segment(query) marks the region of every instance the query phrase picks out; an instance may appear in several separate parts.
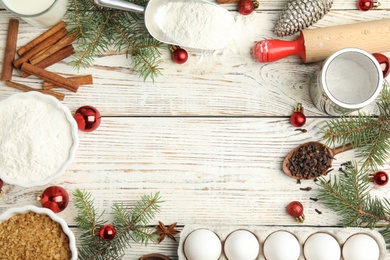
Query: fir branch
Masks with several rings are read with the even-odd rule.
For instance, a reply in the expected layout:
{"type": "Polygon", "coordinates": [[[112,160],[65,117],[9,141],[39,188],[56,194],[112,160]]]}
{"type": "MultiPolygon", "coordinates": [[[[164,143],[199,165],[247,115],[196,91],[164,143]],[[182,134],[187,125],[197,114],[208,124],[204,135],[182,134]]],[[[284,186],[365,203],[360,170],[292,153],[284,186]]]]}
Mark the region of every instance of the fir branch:
{"type": "Polygon", "coordinates": [[[79,213],[76,219],[77,222],[79,227],[84,230],[91,230],[91,226],[96,231],[96,227],[101,225],[105,222],[100,221],[101,215],[97,217],[97,214],[93,204],[94,202],[95,201],[91,199],[91,194],[87,192],[82,192],[81,190],[77,189],[76,189],[73,194],[76,199],[75,205],[79,213]]]}
{"type": "MultiPolygon", "coordinates": [[[[155,77],[161,74],[161,69],[159,66],[161,62],[161,54],[159,50],[164,44],[156,40],[148,33],[142,20],[139,15],[129,12],[122,11],[109,8],[105,8],[95,4],[93,0],[73,0],[69,2],[69,9],[65,16],[65,19],[71,27],[71,31],[77,32],[78,38],[76,51],[73,62],[74,67],[78,69],[92,64],[95,57],[113,49],[117,52],[125,50],[127,54],[127,58],[131,59],[132,68],[140,74],[146,80],[148,77],[154,81],[155,77]]],[[[133,0],[134,3],[144,5],[148,1],[140,0],[133,0]]]]}
{"type": "Polygon", "coordinates": [[[384,166],[390,152],[390,140],[389,136],[390,128],[390,90],[386,82],[379,99],[376,103],[379,109],[380,115],[378,116],[368,115],[359,111],[357,116],[342,116],[339,118],[331,120],[327,122],[327,129],[323,131],[323,137],[327,146],[336,146],[341,144],[344,145],[350,142],[356,150],[358,157],[363,158],[363,165],[369,167],[376,171],[378,166],[384,166]]]}
{"type": "Polygon", "coordinates": [[[101,216],[97,216],[90,193],[84,192],[77,190],[73,193],[76,199],[76,207],[78,210],[78,215],[76,219],[78,226],[85,231],[81,236],[80,248],[78,248],[79,254],[79,259],[94,259],[98,260],[103,259],[121,259],[124,254],[125,248],[129,247],[131,241],[133,241],[147,245],[150,242],[157,242],[158,236],[155,232],[155,228],[149,227],[149,222],[154,219],[156,213],[160,212],[160,205],[161,201],[158,193],[149,196],[145,195],[139,200],[133,208],[129,208],[116,204],[112,207],[114,219],[112,223],[117,232],[115,238],[110,241],[105,241],[95,234],[106,222],[100,220],[101,216]]]}
{"type": "Polygon", "coordinates": [[[320,178],[318,184],[321,188],[319,192],[318,199],[328,207],[337,213],[341,218],[341,225],[347,227],[355,227],[380,228],[380,231],[384,237],[389,249],[390,249],[390,203],[388,199],[380,199],[370,195],[370,185],[369,174],[366,167],[358,168],[356,162],[345,169],[338,177],[335,176],[328,181],[323,177],[320,178]]]}
{"type": "Polygon", "coordinates": [[[85,231],[80,235],[80,240],[79,257],[81,259],[89,259],[86,257],[83,258],[83,255],[89,255],[89,252],[96,250],[96,246],[99,242],[99,238],[95,234],[96,230],[105,223],[101,218],[102,214],[98,216],[95,208],[93,204],[95,202],[91,198],[91,194],[87,192],[83,192],[77,188],[73,194],[75,198],[75,205],[78,211],[78,214],[75,220],[79,228],[85,231]]]}

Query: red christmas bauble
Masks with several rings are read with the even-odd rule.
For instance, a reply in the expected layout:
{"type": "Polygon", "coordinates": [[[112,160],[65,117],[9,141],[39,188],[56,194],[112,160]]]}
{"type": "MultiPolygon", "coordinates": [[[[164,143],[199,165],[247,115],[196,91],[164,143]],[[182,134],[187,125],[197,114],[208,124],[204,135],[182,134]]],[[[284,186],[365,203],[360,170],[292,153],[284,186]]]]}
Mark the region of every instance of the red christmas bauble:
{"type": "Polygon", "coordinates": [[[186,62],[188,58],[188,54],[187,51],[179,47],[178,47],[174,49],[172,53],[172,60],[177,63],[180,64],[182,64],[186,62]]]}
{"type": "Polygon", "coordinates": [[[363,11],[367,11],[375,7],[379,6],[379,2],[372,0],[359,0],[357,5],[359,10],[363,11]]]}
{"type": "Polygon", "coordinates": [[[103,226],[99,229],[99,237],[103,239],[104,240],[108,241],[112,240],[115,236],[116,235],[116,231],[115,227],[109,224],[107,224],[103,226]]]}
{"type": "Polygon", "coordinates": [[[255,7],[254,2],[253,4],[252,0],[240,0],[238,4],[238,12],[243,15],[248,15],[252,13],[254,11],[255,7]]]}
{"type": "Polygon", "coordinates": [[[305,217],[303,211],[304,210],[303,206],[300,202],[296,201],[293,201],[289,203],[287,207],[287,211],[290,216],[294,217],[297,221],[302,222],[304,221],[305,217]]]}
{"type": "Polygon", "coordinates": [[[97,129],[100,124],[101,120],[101,117],[100,113],[95,107],[91,106],[83,106],[76,110],[74,117],[78,125],[78,129],[81,131],[88,132],[95,131],[93,130],[97,129]]]}
{"type": "Polygon", "coordinates": [[[372,175],[372,180],[375,184],[379,186],[383,186],[387,184],[389,180],[388,174],[386,172],[382,171],[379,171],[372,175]]]}
{"type": "Polygon", "coordinates": [[[389,75],[390,71],[390,65],[389,58],[386,56],[380,53],[375,53],[372,55],[376,58],[380,65],[383,73],[384,78],[385,78],[389,75]]]}
{"type": "Polygon", "coordinates": [[[67,206],[69,202],[69,196],[66,190],[61,187],[57,186],[50,186],[43,191],[41,196],[40,199],[42,207],[47,208],[51,210],[55,213],[57,213],[63,211],[67,206]]]}
{"type": "Polygon", "coordinates": [[[1,178],[0,180],[0,191],[2,188],[4,183],[3,182],[1,178]]]}
{"type": "Polygon", "coordinates": [[[300,127],[304,125],[306,121],[306,117],[303,112],[303,107],[301,103],[299,103],[294,107],[294,111],[293,113],[290,117],[290,122],[293,126],[298,127],[300,127]]]}

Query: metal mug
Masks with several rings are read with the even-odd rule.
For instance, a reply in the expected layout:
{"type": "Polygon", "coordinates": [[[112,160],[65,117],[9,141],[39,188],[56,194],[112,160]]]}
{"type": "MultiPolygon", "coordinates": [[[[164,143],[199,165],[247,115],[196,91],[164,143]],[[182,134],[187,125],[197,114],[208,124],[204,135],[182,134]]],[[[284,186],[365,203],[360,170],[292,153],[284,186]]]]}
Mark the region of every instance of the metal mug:
{"type": "Polygon", "coordinates": [[[54,25],[61,21],[63,17],[67,10],[68,0],[41,0],[37,1],[29,0],[0,0],[0,6],[3,6],[6,10],[10,12],[14,15],[22,19],[31,25],[38,27],[49,27],[54,25]]]}
{"type": "Polygon", "coordinates": [[[310,88],[310,95],[313,102],[316,107],[323,112],[329,115],[334,116],[344,115],[360,109],[366,106],[374,101],[380,93],[383,87],[383,74],[379,63],[372,54],[357,48],[345,48],[334,53],[326,59],[313,78],[310,88]]]}

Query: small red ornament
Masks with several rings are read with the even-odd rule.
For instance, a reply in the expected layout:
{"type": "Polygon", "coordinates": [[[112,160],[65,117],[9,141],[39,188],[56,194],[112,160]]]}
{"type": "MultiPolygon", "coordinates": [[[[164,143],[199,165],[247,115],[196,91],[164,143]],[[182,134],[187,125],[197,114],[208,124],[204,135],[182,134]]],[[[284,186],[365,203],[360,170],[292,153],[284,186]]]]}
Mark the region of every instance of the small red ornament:
{"type": "Polygon", "coordinates": [[[172,53],[171,56],[173,61],[179,64],[182,64],[186,62],[188,58],[188,55],[187,51],[183,49],[178,46],[172,46],[170,49],[172,53]]]}
{"type": "Polygon", "coordinates": [[[99,237],[106,241],[110,241],[111,240],[115,237],[116,233],[116,230],[114,226],[109,224],[105,224],[107,225],[103,225],[99,230],[99,237]]]}
{"type": "Polygon", "coordinates": [[[390,71],[390,65],[389,58],[386,56],[382,54],[378,53],[374,53],[373,56],[376,58],[380,65],[383,73],[384,78],[385,78],[389,75],[390,71]]]}
{"type": "Polygon", "coordinates": [[[57,213],[63,211],[67,206],[69,202],[69,196],[66,190],[61,187],[57,186],[50,186],[43,191],[40,197],[40,199],[42,207],[47,208],[51,210],[55,213],[57,213]]]}
{"type": "Polygon", "coordinates": [[[101,121],[101,117],[100,113],[95,107],[91,106],[83,106],[76,110],[74,117],[78,125],[78,128],[80,131],[89,132],[93,131],[99,127],[101,121]]]}
{"type": "Polygon", "coordinates": [[[2,192],[2,188],[4,183],[3,182],[1,178],[0,181],[0,195],[2,192]]]}
{"type": "Polygon", "coordinates": [[[303,107],[301,103],[299,103],[294,107],[294,111],[293,113],[290,117],[290,122],[293,126],[298,127],[300,127],[304,125],[306,121],[306,117],[303,112],[303,107]]]}
{"type": "Polygon", "coordinates": [[[243,15],[248,15],[252,13],[256,7],[257,8],[258,8],[259,4],[258,0],[240,0],[238,4],[238,12],[243,15]]]}
{"type": "Polygon", "coordinates": [[[371,175],[370,176],[371,180],[377,185],[380,186],[384,186],[388,183],[389,179],[388,174],[386,172],[382,171],[379,171],[371,175]]]}
{"type": "Polygon", "coordinates": [[[379,6],[381,4],[377,1],[373,0],[359,0],[357,6],[359,10],[363,11],[367,11],[373,8],[375,8],[379,6]]]}
{"type": "Polygon", "coordinates": [[[300,202],[296,201],[293,201],[288,204],[287,209],[288,214],[293,217],[299,222],[304,222],[305,218],[305,216],[303,212],[304,209],[302,204],[300,202]]]}

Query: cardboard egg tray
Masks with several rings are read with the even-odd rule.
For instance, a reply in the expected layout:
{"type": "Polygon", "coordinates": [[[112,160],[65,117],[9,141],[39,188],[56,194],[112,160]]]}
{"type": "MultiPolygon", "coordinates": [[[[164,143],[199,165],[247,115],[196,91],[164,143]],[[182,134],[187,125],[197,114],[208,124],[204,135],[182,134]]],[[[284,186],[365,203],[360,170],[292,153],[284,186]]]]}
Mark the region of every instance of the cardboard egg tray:
{"type": "MultiPolygon", "coordinates": [[[[227,238],[229,234],[237,230],[247,230],[253,233],[259,241],[260,245],[260,251],[257,260],[266,260],[262,251],[262,247],[267,237],[272,233],[276,231],[287,231],[294,235],[299,241],[301,248],[301,253],[298,260],[305,260],[303,253],[303,246],[307,238],[311,235],[320,232],[327,233],[333,236],[339,243],[341,247],[350,236],[361,233],[369,235],[377,241],[380,252],[379,260],[384,260],[387,254],[385,241],[381,234],[377,231],[366,228],[341,228],[317,227],[285,226],[234,226],[230,227],[210,226],[190,225],[186,225],[180,234],[180,240],[178,250],[178,260],[189,260],[185,257],[184,250],[184,244],[187,236],[193,231],[199,229],[207,229],[214,232],[220,239],[222,243],[222,252],[225,239],[227,238]]],[[[218,260],[227,260],[227,259],[223,252],[218,260]]]]}

